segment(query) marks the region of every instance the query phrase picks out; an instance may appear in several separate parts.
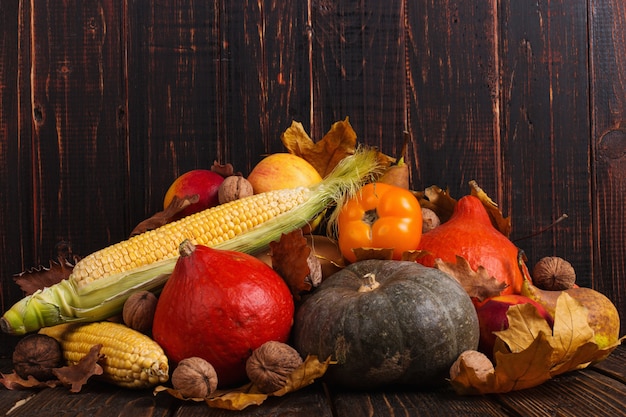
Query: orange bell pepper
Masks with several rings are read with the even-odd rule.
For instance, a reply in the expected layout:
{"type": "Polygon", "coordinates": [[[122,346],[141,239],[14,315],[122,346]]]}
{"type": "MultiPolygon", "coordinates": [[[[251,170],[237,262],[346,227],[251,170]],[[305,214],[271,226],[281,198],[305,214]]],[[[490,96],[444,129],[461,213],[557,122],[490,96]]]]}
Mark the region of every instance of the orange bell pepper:
{"type": "Polygon", "coordinates": [[[400,260],[404,251],[417,249],[422,235],[422,220],[421,207],[417,199],[409,190],[384,183],[370,183],[365,186],[343,205],[337,219],[338,243],[341,252],[345,259],[351,263],[357,261],[353,249],[359,248],[378,248],[393,249],[393,259],[400,260]]]}

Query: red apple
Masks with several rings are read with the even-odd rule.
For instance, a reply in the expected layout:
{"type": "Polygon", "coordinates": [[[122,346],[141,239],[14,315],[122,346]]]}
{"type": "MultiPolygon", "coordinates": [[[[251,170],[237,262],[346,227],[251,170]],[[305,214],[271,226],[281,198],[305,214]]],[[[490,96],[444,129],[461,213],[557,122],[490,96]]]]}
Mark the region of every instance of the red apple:
{"type": "Polygon", "coordinates": [[[219,188],[224,179],[222,176],[212,171],[203,169],[195,169],[181,175],[171,184],[164,197],[164,209],[167,208],[175,196],[182,198],[198,194],[199,198],[197,202],[190,205],[177,214],[175,220],[214,206],[219,205],[218,194],[219,188]]]}
{"type": "Polygon", "coordinates": [[[322,177],[314,167],[306,160],[296,155],[288,153],[276,153],[268,156],[261,160],[252,170],[249,174],[247,179],[252,185],[255,194],[279,189],[294,188],[301,186],[311,186],[321,181],[322,177]]]}
{"type": "Polygon", "coordinates": [[[489,298],[480,303],[475,304],[479,322],[480,334],[478,350],[491,358],[493,355],[494,344],[496,339],[494,332],[505,330],[508,328],[508,323],[507,312],[510,306],[521,304],[530,304],[534,306],[542,317],[546,320],[551,327],[553,326],[553,318],[546,308],[537,302],[525,296],[517,294],[510,294],[506,295],[500,295],[489,298]]]}

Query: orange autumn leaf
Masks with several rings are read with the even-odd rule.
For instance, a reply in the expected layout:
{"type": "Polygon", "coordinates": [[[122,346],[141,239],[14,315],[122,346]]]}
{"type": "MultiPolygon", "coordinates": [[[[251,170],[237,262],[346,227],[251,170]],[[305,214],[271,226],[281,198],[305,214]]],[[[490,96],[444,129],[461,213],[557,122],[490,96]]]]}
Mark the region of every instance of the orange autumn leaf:
{"type": "MultiPolygon", "coordinates": [[[[304,159],[312,165],[324,179],[344,157],[354,154],[357,146],[357,135],[347,118],[342,121],[335,122],[321,140],[314,142],[307,133],[300,122],[293,121],[291,126],[285,130],[281,136],[281,140],[288,152],[300,157],[304,159]]],[[[382,168],[388,167],[396,160],[378,151],[377,157],[382,168]]]]}
{"type": "Polygon", "coordinates": [[[324,177],[344,158],[354,153],[356,148],[357,136],[347,118],[343,121],[337,122],[333,124],[329,132],[319,142],[314,142],[309,136],[300,122],[293,121],[290,127],[281,135],[281,140],[289,152],[305,159],[324,177]]]}
{"type": "Polygon", "coordinates": [[[435,261],[435,267],[456,279],[466,291],[470,297],[482,301],[490,297],[498,295],[507,287],[506,283],[498,281],[495,277],[491,276],[485,268],[480,265],[475,272],[472,268],[469,263],[463,256],[456,255],[456,263],[446,262],[438,258],[435,261]]]}
{"type": "Polygon", "coordinates": [[[481,379],[477,377],[478,367],[470,363],[464,363],[459,366],[460,372],[451,379],[451,384],[457,393],[465,395],[476,394],[502,393],[534,387],[562,373],[584,368],[590,364],[605,359],[621,342],[601,350],[595,342],[594,333],[587,320],[587,309],[564,291],[558,298],[554,318],[554,324],[552,328],[531,304],[522,304],[509,307],[507,314],[509,325],[508,329],[496,333],[497,337],[494,351],[495,365],[492,373],[481,379]]]}

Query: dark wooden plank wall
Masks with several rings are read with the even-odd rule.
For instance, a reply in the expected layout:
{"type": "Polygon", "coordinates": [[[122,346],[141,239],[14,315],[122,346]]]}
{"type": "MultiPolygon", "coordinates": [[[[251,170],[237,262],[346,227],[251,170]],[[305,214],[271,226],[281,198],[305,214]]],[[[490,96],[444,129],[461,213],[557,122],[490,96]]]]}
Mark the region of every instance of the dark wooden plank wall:
{"type": "MultiPolygon", "coordinates": [[[[160,208],[165,190],[176,176],[191,169],[229,161],[245,174],[266,153],[283,150],[279,135],[295,120],[302,122],[315,141],[320,139],[333,122],[349,117],[362,142],[381,147],[388,154],[398,154],[406,129],[414,139],[408,150],[414,190],[434,184],[449,188],[454,198],[468,193],[467,181],[475,178],[513,220],[513,239],[525,250],[531,263],[546,255],[561,255],[575,264],[581,285],[590,285],[610,296],[625,319],[626,223],[623,192],[626,188],[626,87],[626,41],[622,31],[626,18],[622,0],[560,0],[529,2],[484,0],[477,2],[418,0],[391,0],[383,2],[311,0],[304,2],[254,1],[115,1],[51,3],[0,1],[0,193],[2,311],[22,296],[11,275],[52,259],[55,243],[64,238],[82,255],[125,238],[134,225],[160,208]],[[570,218],[542,234],[524,239],[565,213],[570,218]]],[[[2,335],[1,355],[9,352],[12,339],[2,335]]]]}

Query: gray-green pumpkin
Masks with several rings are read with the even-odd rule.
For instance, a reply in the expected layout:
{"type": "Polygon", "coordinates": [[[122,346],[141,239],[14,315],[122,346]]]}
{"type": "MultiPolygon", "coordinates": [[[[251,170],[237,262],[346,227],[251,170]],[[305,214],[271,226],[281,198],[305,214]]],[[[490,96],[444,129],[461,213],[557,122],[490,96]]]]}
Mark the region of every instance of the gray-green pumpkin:
{"type": "Polygon", "coordinates": [[[296,314],[293,332],[295,348],[303,355],[316,355],[322,360],[330,357],[337,363],[329,367],[325,377],[329,383],[352,389],[370,389],[396,385],[408,385],[414,387],[431,387],[444,383],[451,365],[463,351],[477,348],[479,337],[479,327],[475,309],[468,295],[456,280],[440,270],[405,261],[367,260],[351,264],[325,280],[317,290],[303,301],[296,314]]]}

